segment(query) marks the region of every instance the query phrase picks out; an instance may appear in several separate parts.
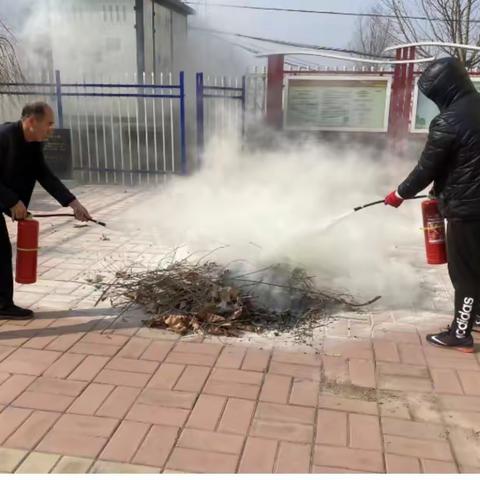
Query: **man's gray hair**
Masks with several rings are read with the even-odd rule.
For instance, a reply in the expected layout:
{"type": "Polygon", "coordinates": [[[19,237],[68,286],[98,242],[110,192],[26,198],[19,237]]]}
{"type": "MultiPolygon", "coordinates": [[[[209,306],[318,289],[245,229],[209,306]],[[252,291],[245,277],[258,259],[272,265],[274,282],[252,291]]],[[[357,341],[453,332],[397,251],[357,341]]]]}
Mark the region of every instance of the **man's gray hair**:
{"type": "Polygon", "coordinates": [[[27,104],[23,107],[21,115],[22,120],[32,116],[39,120],[43,119],[45,117],[46,113],[51,108],[46,102],[40,101],[27,104]]]}

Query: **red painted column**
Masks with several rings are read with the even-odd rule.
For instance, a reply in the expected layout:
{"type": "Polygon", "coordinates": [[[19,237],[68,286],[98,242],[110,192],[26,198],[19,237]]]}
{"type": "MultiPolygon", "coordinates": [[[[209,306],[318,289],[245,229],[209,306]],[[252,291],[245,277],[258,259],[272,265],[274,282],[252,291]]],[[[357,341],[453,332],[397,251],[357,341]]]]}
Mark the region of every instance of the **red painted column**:
{"type": "Polygon", "coordinates": [[[266,120],[268,125],[277,129],[281,129],[283,125],[283,91],[284,69],[284,55],[270,55],[268,58],[267,83],[266,104],[266,120]]]}
{"type": "MultiPolygon", "coordinates": [[[[404,132],[405,137],[408,137],[409,133],[410,126],[410,122],[412,110],[412,102],[414,87],[414,74],[415,66],[414,62],[407,65],[407,71],[405,87],[403,112],[404,114],[403,122],[404,132]]],[[[408,52],[407,58],[410,60],[414,60],[416,55],[416,49],[413,45],[413,47],[409,47],[408,52]]]]}
{"type": "MultiPolygon", "coordinates": [[[[393,79],[391,92],[390,103],[390,107],[388,129],[388,137],[390,142],[394,143],[397,137],[397,133],[399,122],[399,116],[401,92],[401,65],[397,64],[394,67],[393,79]]],[[[401,49],[396,49],[396,60],[401,60],[402,53],[401,49]]]]}
{"type": "MultiPolygon", "coordinates": [[[[388,136],[391,146],[396,153],[401,155],[406,152],[406,145],[409,133],[409,127],[411,112],[411,104],[414,85],[414,72],[415,64],[395,64],[391,97],[388,136]]],[[[415,47],[410,47],[396,50],[396,60],[411,60],[415,59],[415,47]]]]}

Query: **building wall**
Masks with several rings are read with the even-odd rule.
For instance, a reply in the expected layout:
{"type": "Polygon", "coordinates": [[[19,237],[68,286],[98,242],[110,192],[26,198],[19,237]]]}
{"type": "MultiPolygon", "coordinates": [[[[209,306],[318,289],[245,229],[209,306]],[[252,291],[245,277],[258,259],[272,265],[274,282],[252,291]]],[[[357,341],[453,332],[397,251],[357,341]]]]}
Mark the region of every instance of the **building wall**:
{"type": "Polygon", "coordinates": [[[172,16],[173,60],[172,67],[175,72],[187,68],[188,61],[186,56],[187,52],[187,44],[188,26],[187,17],[172,11],[172,16]]]}
{"type": "Polygon", "coordinates": [[[156,73],[163,72],[168,72],[172,71],[172,58],[173,54],[172,41],[172,20],[173,12],[169,9],[159,4],[155,4],[155,67],[156,73]]]}
{"type": "Polygon", "coordinates": [[[133,0],[50,0],[50,32],[54,66],[61,71],[64,78],[81,80],[81,76],[100,81],[115,80],[125,80],[125,75],[134,73],[136,69],[136,42],[134,26],[133,0]]]}
{"type": "Polygon", "coordinates": [[[155,60],[154,72],[157,74],[170,72],[177,74],[179,70],[185,69],[184,57],[184,53],[187,40],[187,16],[177,12],[155,2],[155,11],[154,20],[155,30],[152,42],[155,46],[154,56],[155,60]]]}
{"type": "MultiPolygon", "coordinates": [[[[124,81],[128,74],[133,80],[133,74],[137,72],[137,43],[135,20],[134,0],[48,0],[49,8],[48,20],[54,68],[61,70],[64,79],[74,80],[119,81],[124,81]]],[[[152,75],[162,72],[175,72],[182,68],[183,53],[185,48],[187,32],[187,16],[150,0],[143,0],[144,38],[144,52],[146,81],[151,83],[152,75]]]]}

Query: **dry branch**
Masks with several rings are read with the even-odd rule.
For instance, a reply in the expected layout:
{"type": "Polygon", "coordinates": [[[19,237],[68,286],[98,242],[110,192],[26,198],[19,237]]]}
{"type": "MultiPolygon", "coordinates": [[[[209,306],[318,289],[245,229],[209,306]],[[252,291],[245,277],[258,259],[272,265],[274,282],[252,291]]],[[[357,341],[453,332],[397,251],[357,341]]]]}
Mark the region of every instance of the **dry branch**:
{"type": "Polygon", "coordinates": [[[109,297],[113,306],[126,308],[135,304],[143,307],[150,317],[145,323],[148,327],[165,328],[180,334],[196,333],[231,336],[237,336],[246,331],[262,332],[266,330],[291,331],[303,323],[330,315],[336,309],[356,309],[377,301],[380,297],[363,304],[355,303],[350,296],[321,291],[315,287],[314,281],[303,269],[277,265],[248,273],[239,273],[211,261],[193,263],[187,260],[171,262],[168,266],[138,273],[127,269],[117,272],[114,281],[107,284],[101,296],[101,301],[109,297]]]}

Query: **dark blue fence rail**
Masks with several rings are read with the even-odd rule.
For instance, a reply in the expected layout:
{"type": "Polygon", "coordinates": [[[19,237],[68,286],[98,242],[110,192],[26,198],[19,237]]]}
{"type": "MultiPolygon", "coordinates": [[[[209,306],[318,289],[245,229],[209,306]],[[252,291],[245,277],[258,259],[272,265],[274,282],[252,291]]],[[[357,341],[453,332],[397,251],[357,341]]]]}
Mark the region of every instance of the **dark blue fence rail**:
{"type": "Polygon", "coordinates": [[[118,173],[123,180],[129,173],[131,180],[133,174],[144,174],[187,173],[186,110],[186,92],[184,71],[179,73],[178,82],[174,83],[170,74],[170,84],[145,83],[98,83],[89,82],[77,83],[62,83],[60,72],[55,71],[55,83],[49,82],[0,83],[0,94],[12,97],[38,97],[47,98],[55,102],[57,111],[57,123],[60,128],[70,128],[75,169],[88,173],[90,181],[94,171],[100,179],[100,174],[104,174],[106,181],[112,173],[115,181],[118,173]]]}
{"type": "Polygon", "coordinates": [[[246,80],[245,76],[242,77],[241,86],[235,86],[227,85],[228,81],[225,77],[220,77],[222,84],[218,85],[206,84],[204,73],[196,73],[196,106],[197,138],[197,165],[202,166],[205,146],[205,138],[214,133],[221,134],[227,122],[223,120],[232,115],[237,117],[235,119],[243,137],[245,127],[246,80]],[[212,125],[213,122],[208,122],[209,117],[219,118],[221,120],[212,125]],[[212,102],[207,102],[210,98],[212,102]]]}

